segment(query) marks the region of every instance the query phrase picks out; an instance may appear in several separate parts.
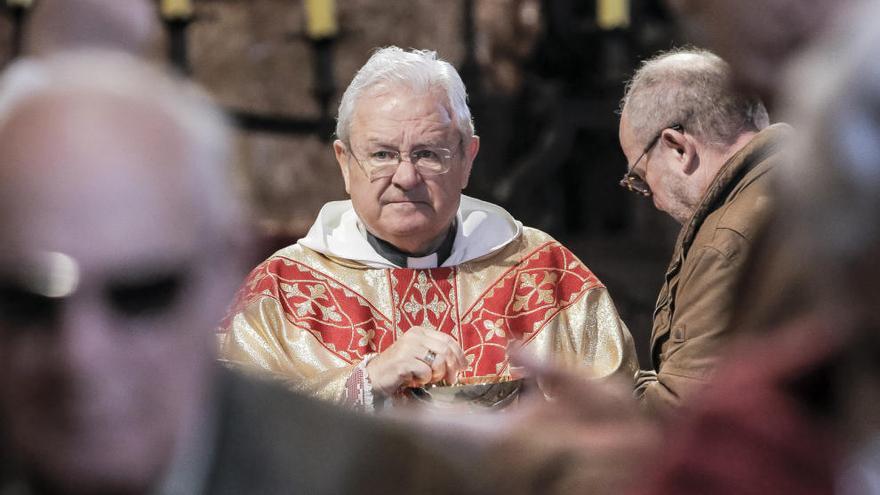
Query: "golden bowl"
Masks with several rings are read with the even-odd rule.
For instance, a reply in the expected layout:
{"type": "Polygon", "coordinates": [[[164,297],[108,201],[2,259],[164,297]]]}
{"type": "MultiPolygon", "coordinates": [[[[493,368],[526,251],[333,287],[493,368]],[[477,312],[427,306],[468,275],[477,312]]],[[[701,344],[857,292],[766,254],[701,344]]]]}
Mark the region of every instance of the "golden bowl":
{"type": "Polygon", "coordinates": [[[502,409],[514,403],[522,390],[524,383],[523,379],[509,379],[494,377],[474,377],[476,378],[465,379],[453,385],[437,384],[431,384],[421,387],[405,389],[407,396],[416,402],[436,408],[450,408],[479,410],[490,409],[502,409]]]}

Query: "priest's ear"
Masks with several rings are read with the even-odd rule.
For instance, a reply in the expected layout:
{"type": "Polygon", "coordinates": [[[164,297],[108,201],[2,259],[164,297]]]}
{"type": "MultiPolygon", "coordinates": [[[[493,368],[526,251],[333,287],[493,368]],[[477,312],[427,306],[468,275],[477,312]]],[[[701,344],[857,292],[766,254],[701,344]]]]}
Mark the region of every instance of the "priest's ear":
{"type": "Polygon", "coordinates": [[[338,139],[334,141],[333,146],[336,159],[340,167],[344,182],[346,193],[350,194],[349,168],[348,167],[349,160],[348,155],[348,147],[342,141],[338,139]]]}
{"type": "Polygon", "coordinates": [[[473,135],[469,141],[462,144],[464,155],[464,159],[461,180],[461,189],[465,189],[468,183],[474,161],[478,153],[480,145],[480,141],[479,136],[473,135]]]}

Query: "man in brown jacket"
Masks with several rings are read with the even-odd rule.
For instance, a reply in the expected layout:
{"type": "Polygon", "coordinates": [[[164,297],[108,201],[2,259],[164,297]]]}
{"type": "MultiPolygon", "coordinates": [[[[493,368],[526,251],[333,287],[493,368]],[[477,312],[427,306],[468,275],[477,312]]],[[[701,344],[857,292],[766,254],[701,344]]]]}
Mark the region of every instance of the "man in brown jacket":
{"type": "Polygon", "coordinates": [[[759,99],[734,93],[728,88],[729,66],[717,56],[704,50],[675,50],[646,61],[632,79],[624,96],[619,135],[621,146],[630,164],[621,185],[652,199],[657,208],[669,214],[683,225],[655,308],[651,344],[653,371],[642,371],[637,391],[649,410],[663,415],[672,411],[706,381],[722,353],[730,328],[736,285],[755,236],[766,217],[771,202],[767,193],[768,173],[781,158],[781,142],[788,132],[786,125],[768,126],[768,114],[759,99]]]}

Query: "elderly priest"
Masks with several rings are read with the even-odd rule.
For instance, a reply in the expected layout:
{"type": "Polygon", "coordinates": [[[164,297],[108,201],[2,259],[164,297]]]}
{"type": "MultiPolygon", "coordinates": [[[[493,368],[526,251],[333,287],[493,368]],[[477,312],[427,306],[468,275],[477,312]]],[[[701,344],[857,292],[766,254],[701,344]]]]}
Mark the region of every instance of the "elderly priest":
{"type": "Polygon", "coordinates": [[[517,374],[508,360],[508,347],[517,347],[533,359],[579,369],[586,375],[598,378],[619,375],[631,383],[637,366],[631,338],[603,284],[575,255],[547,234],[524,226],[498,206],[462,195],[479,148],[462,80],[454,68],[431,52],[390,47],[378,50],[358,72],[342,97],[333,148],[351,200],[326,203],[306,237],[274,254],[251,272],[221,330],[222,356],[233,365],[262,369],[318,397],[367,410],[398,396],[404,388],[434,383],[480,383],[506,380],[517,374]]]}

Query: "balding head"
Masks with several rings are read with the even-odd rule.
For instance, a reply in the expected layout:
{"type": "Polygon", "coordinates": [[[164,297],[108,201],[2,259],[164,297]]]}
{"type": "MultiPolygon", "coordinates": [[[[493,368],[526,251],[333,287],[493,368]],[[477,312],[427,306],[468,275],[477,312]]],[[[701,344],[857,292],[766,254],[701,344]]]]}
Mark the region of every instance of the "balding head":
{"type": "Polygon", "coordinates": [[[161,480],[176,449],[185,445],[206,407],[213,357],[213,331],[241,277],[235,230],[240,224],[237,203],[228,179],[227,135],[222,121],[210,105],[190,88],[126,56],[79,52],[16,66],[0,84],[0,173],[0,383],[0,426],[26,469],[51,487],[87,492],[141,491],[161,480]]]}
{"type": "Polygon", "coordinates": [[[733,91],[730,85],[730,70],[726,63],[711,52],[697,49],[681,49],[664,53],[645,61],[628,84],[622,103],[622,110],[637,140],[647,144],[653,134],[672,124],[679,124],[706,143],[722,149],[735,141],[742,132],[759,130],[768,125],[768,114],[762,103],[756,98],[741,95],[733,91]]]}
{"type": "MultiPolygon", "coordinates": [[[[126,252],[134,238],[149,245],[156,237],[147,234],[153,225],[165,233],[182,234],[197,232],[208,235],[203,215],[192,214],[201,209],[195,175],[187,171],[187,146],[173,121],[155,109],[116,97],[84,93],[76,94],[48,93],[20,104],[0,126],[0,140],[9,144],[0,149],[0,225],[17,234],[7,238],[4,244],[19,243],[25,246],[70,253],[76,251],[81,259],[93,255],[103,258],[111,254],[126,252]]],[[[161,252],[170,247],[144,245],[145,253],[152,250],[161,252]]]]}
{"type": "Polygon", "coordinates": [[[86,48],[108,48],[143,55],[156,47],[161,32],[156,4],[148,0],[40,0],[29,18],[25,48],[27,53],[42,56],[62,51],[86,48]]]}
{"type": "MultiPolygon", "coordinates": [[[[190,188],[185,194],[193,200],[193,217],[202,220],[215,236],[232,236],[240,234],[242,205],[234,188],[230,143],[231,137],[224,118],[200,90],[128,55],[102,51],[81,51],[62,54],[38,61],[23,60],[12,66],[0,81],[0,132],[16,133],[16,142],[41,140],[41,154],[68,153],[61,146],[88,147],[84,152],[96,158],[128,139],[131,146],[139,146],[142,154],[116,166],[125,174],[138,166],[139,161],[150,159],[155,163],[148,167],[157,174],[178,173],[186,176],[190,188]],[[50,137],[36,128],[33,135],[24,135],[30,128],[17,129],[18,125],[4,125],[11,118],[60,120],[68,123],[69,129],[57,129],[59,135],[50,137]],[[160,153],[171,153],[173,148],[179,155],[173,163],[162,159],[160,153]],[[65,114],[53,112],[52,105],[65,107],[65,114]],[[88,126],[75,124],[80,117],[93,123],[88,126]],[[21,117],[27,108],[30,116],[21,117]],[[128,130],[127,136],[120,133],[121,129],[128,130]]],[[[6,147],[5,153],[24,152],[29,160],[37,160],[36,150],[19,145],[6,147]]],[[[28,173],[23,167],[0,163],[7,173],[28,173]]],[[[73,175],[74,163],[63,163],[67,173],[73,175]]],[[[94,162],[92,166],[98,167],[100,160],[84,160],[94,162]]]]}

